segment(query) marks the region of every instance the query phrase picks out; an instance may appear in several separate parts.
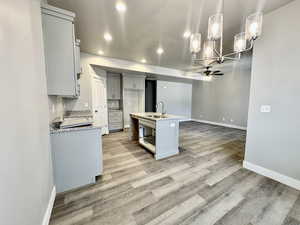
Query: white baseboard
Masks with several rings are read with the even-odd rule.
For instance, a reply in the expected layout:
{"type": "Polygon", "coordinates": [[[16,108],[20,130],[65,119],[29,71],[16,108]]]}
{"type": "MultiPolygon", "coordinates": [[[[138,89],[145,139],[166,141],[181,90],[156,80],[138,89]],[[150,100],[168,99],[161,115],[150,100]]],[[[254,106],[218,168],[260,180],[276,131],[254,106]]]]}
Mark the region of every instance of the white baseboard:
{"type": "Polygon", "coordinates": [[[279,173],[265,168],[251,163],[246,161],[243,161],[243,167],[247,169],[257,173],[264,176],[272,179],[289,186],[294,188],[298,190],[300,190],[300,181],[295,179],[279,173]]]}
{"type": "Polygon", "coordinates": [[[52,190],[51,194],[47,208],[46,212],[45,212],[43,220],[42,225],[48,225],[50,220],[51,214],[53,207],[56,195],[56,190],[55,185],[52,190]]]}
{"type": "Polygon", "coordinates": [[[191,121],[193,119],[189,118],[184,118],[178,121],[183,122],[191,121]]]}
{"type": "Polygon", "coordinates": [[[238,125],[229,124],[214,122],[205,120],[191,119],[193,121],[204,123],[215,125],[220,126],[226,127],[239,129],[242,130],[247,130],[247,127],[237,126],[238,125]]]}

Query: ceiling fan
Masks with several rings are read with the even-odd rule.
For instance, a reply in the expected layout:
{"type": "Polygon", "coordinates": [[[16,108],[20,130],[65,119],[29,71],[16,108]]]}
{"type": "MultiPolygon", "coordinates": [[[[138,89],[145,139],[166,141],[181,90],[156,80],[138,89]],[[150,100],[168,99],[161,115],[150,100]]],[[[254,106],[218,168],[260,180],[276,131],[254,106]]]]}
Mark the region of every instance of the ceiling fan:
{"type": "Polygon", "coordinates": [[[196,71],[194,72],[199,72],[205,75],[206,76],[223,76],[224,74],[219,70],[212,70],[212,66],[205,66],[203,71],[196,71]]]}

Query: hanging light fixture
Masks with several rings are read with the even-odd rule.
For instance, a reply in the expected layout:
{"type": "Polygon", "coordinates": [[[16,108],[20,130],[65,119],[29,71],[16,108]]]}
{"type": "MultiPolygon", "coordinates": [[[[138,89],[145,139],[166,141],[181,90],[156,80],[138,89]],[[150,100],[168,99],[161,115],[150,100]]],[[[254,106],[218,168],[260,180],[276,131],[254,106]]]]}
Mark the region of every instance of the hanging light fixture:
{"type": "MultiPolygon", "coordinates": [[[[224,17],[223,12],[212,15],[209,17],[208,24],[208,32],[207,39],[204,43],[203,51],[202,58],[197,58],[201,49],[201,33],[192,34],[190,37],[190,50],[193,56],[193,60],[194,64],[199,65],[203,65],[207,66],[209,61],[209,65],[216,63],[222,63],[226,60],[235,60],[240,59],[241,53],[253,49],[254,41],[262,34],[263,14],[259,12],[252,14],[247,17],[246,22],[245,32],[238,34],[234,35],[234,41],[233,52],[228,54],[223,55],[223,21],[224,17]],[[217,50],[216,45],[218,48],[217,50]]],[[[222,0],[222,6],[224,12],[224,0],[222,0]]]]}
{"type": "Polygon", "coordinates": [[[259,13],[255,13],[248,16],[246,20],[246,36],[248,40],[254,40],[261,35],[262,31],[263,16],[262,13],[258,12],[259,13]]]}
{"type": "Polygon", "coordinates": [[[219,13],[214,15],[213,15],[209,17],[208,28],[208,39],[211,40],[215,40],[215,41],[221,38],[222,37],[223,29],[223,14],[219,13]]]}
{"type": "Polygon", "coordinates": [[[191,53],[195,54],[199,52],[200,52],[201,48],[201,34],[199,33],[194,33],[196,34],[192,34],[190,38],[190,49],[191,53]]]}
{"type": "Polygon", "coordinates": [[[246,50],[247,46],[247,42],[246,35],[245,33],[239,33],[241,34],[236,34],[234,38],[234,52],[239,53],[240,53],[246,50]]]}

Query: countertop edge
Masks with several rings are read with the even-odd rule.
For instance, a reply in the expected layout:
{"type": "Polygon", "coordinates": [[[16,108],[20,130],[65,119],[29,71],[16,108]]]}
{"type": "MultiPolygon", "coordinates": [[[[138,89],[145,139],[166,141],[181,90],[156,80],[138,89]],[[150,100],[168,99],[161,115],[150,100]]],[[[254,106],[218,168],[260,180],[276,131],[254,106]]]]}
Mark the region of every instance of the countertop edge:
{"type": "Polygon", "coordinates": [[[154,121],[160,121],[175,120],[180,120],[184,119],[184,117],[172,115],[168,114],[168,115],[172,116],[168,118],[157,118],[149,117],[141,115],[139,115],[136,113],[130,113],[130,116],[133,117],[144,119],[154,121]]]}
{"type": "Polygon", "coordinates": [[[97,130],[97,129],[101,130],[102,127],[100,126],[87,126],[85,127],[77,127],[73,128],[61,129],[50,129],[50,134],[64,133],[69,132],[83,131],[92,130],[97,130]]]}

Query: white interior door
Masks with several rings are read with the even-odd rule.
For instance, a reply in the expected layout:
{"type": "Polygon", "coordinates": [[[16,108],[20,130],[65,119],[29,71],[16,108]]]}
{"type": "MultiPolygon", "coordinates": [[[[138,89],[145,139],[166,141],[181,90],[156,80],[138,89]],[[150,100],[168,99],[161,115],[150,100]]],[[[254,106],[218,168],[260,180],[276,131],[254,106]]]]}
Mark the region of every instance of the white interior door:
{"type": "Polygon", "coordinates": [[[93,106],[94,124],[97,126],[102,126],[102,134],[108,134],[108,121],[107,102],[106,81],[106,79],[95,75],[93,77],[93,106]]]}

